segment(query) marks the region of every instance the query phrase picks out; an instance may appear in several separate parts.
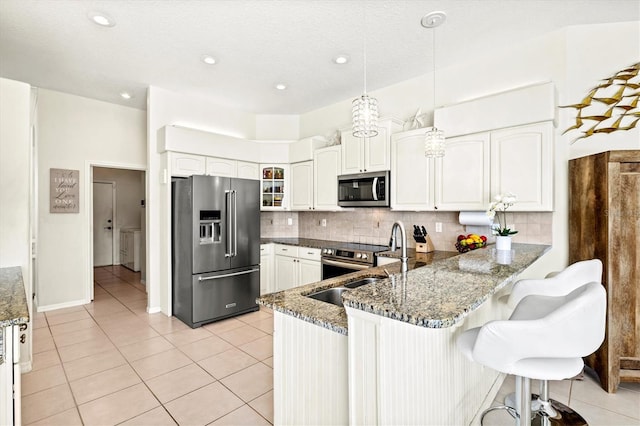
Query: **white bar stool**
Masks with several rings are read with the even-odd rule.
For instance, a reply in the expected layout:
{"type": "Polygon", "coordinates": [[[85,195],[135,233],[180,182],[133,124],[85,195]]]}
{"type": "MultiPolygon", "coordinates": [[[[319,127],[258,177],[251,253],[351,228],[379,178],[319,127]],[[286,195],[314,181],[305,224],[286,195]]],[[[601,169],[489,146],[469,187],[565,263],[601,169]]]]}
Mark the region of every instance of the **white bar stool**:
{"type": "MultiPolygon", "coordinates": [[[[598,259],[578,261],[559,272],[549,273],[545,279],[523,279],[515,283],[506,303],[513,308],[525,297],[531,295],[562,296],[585,284],[592,282],[601,282],[603,269],[602,262],[598,259]]],[[[539,394],[532,394],[532,415],[544,411],[548,417],[556,418],[555,425],[582,425],[587,423],[580,415],[567,406],[549,398],[548,380],[541,380],[539,394]]],[[[505,397],[504,404],[519,411],[520,394],[511,393],[505,397]]],[[[516,389],[520,389],[519,383],[516,383],[516,389]]]]}
{"type": "MultiPolygon", "coordinates": [[[[512,407],[500,407],[508,410],[515,415],[517,425],[530,425],[532,418],[530,390],[530,380],[561,380],[573,377],[581,371],[584,365],[582,358],[594,352],[604,340],[606,305],[606,292],[600,282],[593,282],[580,286],[564,296],[531,295],[523,297],[508,321],[491,321],[483,326],[467,330],[460,335],[457,341],[458,348],[468,359],[507,374],[512,374],[519,377],[519,409],[516,414],[512,407]]],[[[549,413],[541,410],[541,415],[546,422],[549,413]]],[[[485,414],[497,408],[493,407],[482,413],[481,425],[485,414]]]]}

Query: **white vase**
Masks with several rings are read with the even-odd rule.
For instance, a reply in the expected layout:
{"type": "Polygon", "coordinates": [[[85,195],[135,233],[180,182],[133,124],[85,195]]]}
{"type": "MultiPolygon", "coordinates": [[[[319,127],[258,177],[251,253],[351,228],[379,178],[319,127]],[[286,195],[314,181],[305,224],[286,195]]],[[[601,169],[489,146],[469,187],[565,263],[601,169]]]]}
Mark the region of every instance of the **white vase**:
{"type": "Polygon", "coordinates": [[[511,237],[509,236],[496,236],[496,249],[499,250],[511,250],[511,237]]]}

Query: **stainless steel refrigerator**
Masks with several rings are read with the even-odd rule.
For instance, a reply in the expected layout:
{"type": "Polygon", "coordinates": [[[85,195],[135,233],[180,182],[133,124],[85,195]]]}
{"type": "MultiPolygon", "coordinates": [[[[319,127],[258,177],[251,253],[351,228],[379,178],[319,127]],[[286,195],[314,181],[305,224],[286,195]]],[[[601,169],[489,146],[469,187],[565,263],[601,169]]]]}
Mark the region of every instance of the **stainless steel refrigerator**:
{"type": "Polygon", "coordinates": [[[172,306],[174,315],[193,328],[213,321],[259,309],[256,302],[260,289],[260,212],[259,208],[260,190],[259,182],[254,180],[207,176],[193,176],[185,179],[173,179],[172,184],[172,306]]]}

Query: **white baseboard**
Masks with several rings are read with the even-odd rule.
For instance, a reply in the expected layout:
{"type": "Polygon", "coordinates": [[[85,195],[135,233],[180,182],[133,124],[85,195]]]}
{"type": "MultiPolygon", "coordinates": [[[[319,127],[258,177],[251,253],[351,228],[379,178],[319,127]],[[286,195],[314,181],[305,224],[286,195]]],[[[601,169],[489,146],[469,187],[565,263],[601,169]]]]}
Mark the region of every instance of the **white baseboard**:
{"type": "Polygon", "coordinates": [[[147,313],[151,314],[156,313],[162,312],[160,307],[147,307],[147,313]]]}
{"type": "Polygon", "coordinates": [[[37,307],[37,312],[45,312],[60,309],[77,306],[87,304],[91,302],[90,300],[79,300],[55,304],[40,306],[37,307]]]}
{"type": "Polygon", "coordinates": [[[30,361],[23,361],[25,362],[21,362],[20,365],[21,374],[24,374],[29,372],[32,371],[32,362],[30,361]]]}

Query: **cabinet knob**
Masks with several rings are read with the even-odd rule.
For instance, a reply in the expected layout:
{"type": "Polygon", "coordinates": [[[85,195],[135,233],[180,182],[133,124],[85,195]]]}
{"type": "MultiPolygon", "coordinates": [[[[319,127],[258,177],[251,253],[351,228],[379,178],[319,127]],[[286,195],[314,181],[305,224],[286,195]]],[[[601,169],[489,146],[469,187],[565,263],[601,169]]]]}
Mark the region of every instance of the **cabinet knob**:
{"type": "Polygon", "coordinates": [[[20,343],[24,344],[26,340],[26,334],[22,334],[20,337],[20,343]]]}
{"type": "Polygon", "coordinates": [[[20,324],[19,329],[20,331],[24,331],[28,328],[28,324],[26,323],[22,324],[20,324]]]}

